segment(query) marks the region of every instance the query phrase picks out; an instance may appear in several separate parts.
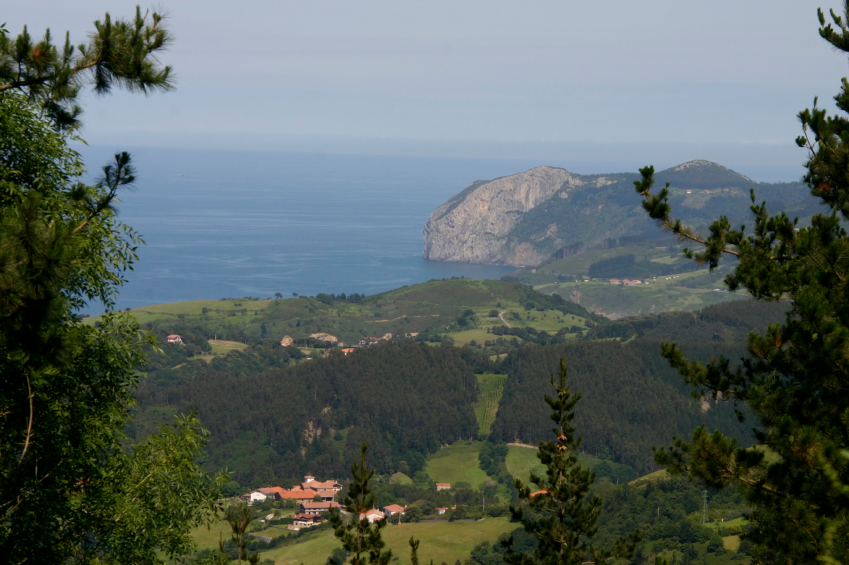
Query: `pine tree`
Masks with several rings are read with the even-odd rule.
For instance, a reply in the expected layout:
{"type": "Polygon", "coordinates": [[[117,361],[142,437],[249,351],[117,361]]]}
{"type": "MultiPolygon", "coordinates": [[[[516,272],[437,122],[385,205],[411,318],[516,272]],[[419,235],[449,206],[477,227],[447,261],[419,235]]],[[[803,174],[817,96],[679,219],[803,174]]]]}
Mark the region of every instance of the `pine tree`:
{"type": "Polygon", "coordinates": [[[161,67],[154,57],[170,38],[158,14],[146,19],[138,11],[133,22],[112,21],[108,14],[86,45],[74,49],[68,40],[61,50],[52,45],[49,32],[41,42],[33,43],[26,31],[13,40],[0,25],[0,554],[4,563],[151,563],[190,553],[194,546],[188,533],[193,525],[212,519],[222,481],[210,478],[200,468],[197,460],[209,436],[195,415],[178,419],[173,426],[128,449],[124,432],[146,347],[154,345],[153,335],[142,331],[130,314],[111,311],[125,271],[133,265],[140,239],[132,229],[118,221],[113,205],[119,191],[132,184],[134,173],[128,153],[119,153],[93,186],[79,181],[85,169],[79,155],[68,146],[80,116],[75,96],[86,83],[105,94],[114,85],[136,92],[170,87],[168,67],[161,67]],[[93,300],[109,309],[98,327],[83,323],[77,313],[93,300]]]}
{"type": "MultiPolygon", "coordinates": [[[[688,473],[712,486],[737,485],[751,506],[751,529],[744,537],[752,544],[755,563],[849,563],[849,370],[847,355],[849,348],[849,239],[842,224],[849,216],[849,121],[849,82],[844,78],[835,102],[842,114],[831,116],[817,104],[799,113],[803,134],[796,142],[808,152],[806,180],[812,196],[819,199],[829,211],[815,216],[807,227],[782,212],[773,216],[751,193],[754,230],[732,229],[727,217],[718,218],[705,236],[674,218],[668,201],[669,185],[653,193],[653,167],[641,168],[642,180],[635,183],[646,210],[663,228],[683,239],[701,245],[700,251],[686,250],[686,255],[715,269],[723,255],[738,259],[734,269],[725,282],[732,291],[743,288],[758,300],[789,300],[792,305],[784,322],[749,336],[747,346],[750,356],[736,366],[723,357],[706,364],[691,361],[673,344],[663,344],[662,353],[699,395],[704,394],[747,405],[756,422],[755,435],[761,449],[743,449],[725,435],[699,427],[688,442],[676,438],[672,448],[657,450],[656,459],[674,473],[688,473]]],[[[831,11],[831,24],[819,10],[820,35],[839,51],[849,52],[849,1],[840,16],[831,11]]]]}
{"type": "Polygon", "coordinates": [[[359,462],[355,461],[351,465],[352,480],[348,487],[348,492],[341,505],[350,516],[350,521],[346,522],[340,512],[336,508],[331,511],[330,522],[334,529],[334,534],[342,543],[342,547],[350,556],[350,565],[387,565],[392,558],[391,550],[383,550],[385,543],[382,539],[381,531],[387,524],[387,519],[382,519],[371,523],[362,515],[375,507],[375,498],[368,484],[375,473],[374,469],[368,469],[366,464],[367,444],[363,443],[361,447],[361,457],[359,462]]]}
{"type": "Polygon", "coordinates": [[[591,542],[596,532],[602,501],[599,497],[588,494],[596,476],[590,471],[581,467],[576,458],[582,441],[572,424],[575,406],[581,398],[581,394],[572,394],[566,383],[567,370],[566,361],[561,358],[558,379],[551,377],[551,384],[555,391],[555,397],[545,396],[545,401],[552,410],[551,418],[555,423],[554,433],[556,441],[540,441],[538,457],[546,469],[546,477],[541,477],[532,472],[530,480],[537,488],[534,492],[518,478],[515,482],[520,498],[526,504],[510,507],[513,518],[521,523],[526,532],[536,539],[538,546],[533,555],[513,552],[512,537],[505,542],[508,550],[504,561],[512,565],[564,565],[608,562],[617,559],[629,559],[633,554],[640,535],[637,531],[627,539],[620,538],[610,549],[595,547],[591,542]]]}
{"type": "Polygon", "coordinates": [[[138,6],[133,20],[112,19],[108,12],[102,21],[94,21],[95,30],[86,44],[72,45],[68,32],[61,48],[55,45],[49,28],[40,41],[33,41],[26,26],[16,38],[10,38],[6,29],[0,25],[0,93],[16,91],[22,92],[39,105],[58,130],[67,131],[79,128],[81,109],[76,99],[83,85],[90,81],[97,94],[107,94],[116,85],[131,91],[146,93],[156,90],[168,91],[173,88],[171,66],[159,66],[156,56],[171,44],[172,38],[162,14],[155,12],[142,14],[138,6]]]}

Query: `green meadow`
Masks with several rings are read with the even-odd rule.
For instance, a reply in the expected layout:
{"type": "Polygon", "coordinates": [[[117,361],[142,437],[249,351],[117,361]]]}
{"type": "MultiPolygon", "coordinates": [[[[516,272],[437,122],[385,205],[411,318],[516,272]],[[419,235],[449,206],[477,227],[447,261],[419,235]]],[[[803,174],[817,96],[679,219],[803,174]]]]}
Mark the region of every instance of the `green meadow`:
{"type": "MultiPolygon", "coordinates": [[[[463,522],[450,522],[446,521],[421,523],[390,524],[383,531],[383,538],[388,548],[399,558],[400,563],[410,563],[409,538],[414,537],[420,541],[419,558],[422,563],[428,563],[432,560],[435,564],[463,562],[470,557],[471,549],[480,542],[494,543],[499,536],[515,529],[517,525],[511,523],[505,518],[488,518],[481,521],[463,522]]],[[[273,559],[276,565],[324,565],[332,551],[341,545],[329,530],[319,536],[303,542],[261,553],[261,559],[273,559]]]]}
{"type": "Polygon", "coordinates": [[[479,458],[481,442],[467,441],[461,441],[445,447],[431,455],[428,459],[424,470],[430,478],[437,482],[444,482],[454,484],[461,482],[469,483],[475,489],[480,488],[490,477],[479,467],[479,458]]]}

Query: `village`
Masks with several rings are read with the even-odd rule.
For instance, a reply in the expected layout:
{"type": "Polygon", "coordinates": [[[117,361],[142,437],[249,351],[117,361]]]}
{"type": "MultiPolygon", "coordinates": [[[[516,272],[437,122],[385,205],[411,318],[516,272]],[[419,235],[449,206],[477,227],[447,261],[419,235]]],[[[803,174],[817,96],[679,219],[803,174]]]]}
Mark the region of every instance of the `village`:
{"type": "MultiPolygon", "coordinates": [[[[289,489],[277,486],[259,488],[246,493],[239,497],[242,502],[250,506],[271,502],[287,502],[286,506],[297,508],[297,512],[292,516],[292,523],[287,524],[287,530],[298,531],[325,523],[329,512],[334,508],[347,515],[341,504],[336,500],[343,486],[335,480],[321,481],[308,474],[302,483],[289,489]]],[[[386,519],[391,523],[400,523],[407,507],[396,504],[391,504],[380,508],[372,508],[360,514],[359,519],[365,519],[370,523],[386,519]]],[[[451,489],[451,483],[436,483],[435,488],[439,491],[451,489]]],[[[445,507],[437,507],[437,515],[444,515],[450,508],[445,507]]],[[[273,512],[267,516],[263,523],[275,517],[273,512]]]]}

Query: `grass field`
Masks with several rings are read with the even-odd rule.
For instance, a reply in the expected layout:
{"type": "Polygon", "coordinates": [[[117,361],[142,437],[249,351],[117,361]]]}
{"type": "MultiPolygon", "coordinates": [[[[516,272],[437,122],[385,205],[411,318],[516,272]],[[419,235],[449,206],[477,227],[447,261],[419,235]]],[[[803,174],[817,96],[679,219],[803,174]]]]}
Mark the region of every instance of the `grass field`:
{"type": "Polygon", "coordinates": [[[223,340],[207,340],[211,347],[213,354],[225,354],[235,350],[240,351],[246,349],[248,345],[240,342],[223,340]]]}
{"type": "Polygon", "coordinates": [[[478,488],[490,479],[485,472],[479,467],[479,457],[481,442],[462,441],[445,447],[429,457],[424,469],[428,476],[437,482],[446,482],[454,484],[458,482],[469,482],[473,488],[478,488]]]}
{"type": "Polygon", "coordinates": [[[409,485],[413,484],[413,480],[407,475],[401,472],[395,472],[390,478],[390,483],[394,484],[409,485]]]}
{"type": "Polygon", "coordinates": [[[200,526],[193,529],[191,535],[199,550],[208,549],[214,549],[219,547],[219,539],[225,540],[230,538],[232,530],[229,524],[226,520],[221,520],[214,523],[208,528],[205,526],[200,526]]]}
{"type": "Polygon", "coordinates": [[[525,484],[529,484],[529,478],[532,471],[539,473],[543,473],[545,469],[537,457],[537,450],[535,449],[513,446],[509,446],[506,461],[507,471],[515,478],[521,479],[525,484]]]}
{"type": "Polygon", "coordinates": [[[478,401],[475,407],[476,416],[479,426],[479,433],[482,435],[488,435],[495,418],[502,395],[507,375],[493,374],[478,374],[477,379],[480,391],[478,401]]]}
{"type": "Polygon", "coordinates": [[[740,535],[733,535],[729,536],[723,537],[723,545],[726,550],[734,551],[736,552],[739,548],[741,541],[740,535]]]}
{"type": "MultiPolygon", "coordinates": [[[[387,546],[403,565],[409,562],[410,551],[408,541],[411,536],[420,541],[419,558],[423,563],[432,562],[454,564],[458,559],[462,562],[469,558],[471,549],[482,541],[494,543],[500,535],[516,529],[516,524],[512,524],[505,518],[488,518],[479,522],[453,522],[415,523],[387,526],[383,531],[383,538],[387,546]]],[[[340,545],[331,532],[323,532],[320,536],[301,543],[261,553],[261,559],[274,559],[277,565],[324,565],[332,550],[340,545]]]]}
{"type": "Polygon", "coordinates": [[[731,293],[714,290],[725,288],[721,280],[725,273],[716,271],[712,273],[704,269],[667,277],[659,277],[648,284],[630,287],[611,285],[605,280],[595,280],[588,282],[560,282],[541,285],[534,288],[544,293],[556,292],[565,298],[575,301],[591,311],[614,318],[669,311],[696,310],[712,304],[733,300],[747,298],[749,294],[744,292],[731,293]]]}
{"type": "MultiPolygon", "coordinates": [[[[535,472],[540,475],[545,475],[545,468],[542,464],[537,456],[537,449],[515,446],[508,446],[508,454],[506,458],[506,463],[508,471],[513,477],[521,479],[525,484],[529,484],[530,476],[531,472],[535,472]]],[[[579,452],[578,459],[579,464],[586,468],[592,469],[603,461],[596,457],[579,452]]]]}
{"type": "MultiPolygon", "coordinates": [[[[480,343],[495,337],[486,330],[504,323],[500,318],[489,316],[492,311],[503,312],[511,326],[529,326],[555,334],[562,326],[583,325],[584,318],[564,315],[556,310],[528,312],[525,307],[529,295],[527,287],[506,281],[456,278],[430,281],[363,298],[360,302],[303,297],[274,300],[203,300],[143,307],[130,311],[141,325],[150,325],[160,333],[180,333],[177,328],[180,324],[203,328],[210,335],[215,335],[222,340],[240,339],[250,342],[262,338],[278,340],[287,335],[299,340],[313,333],[329,333],[349,345],[355,344],[364,336],[380,337],[388,333],[397,336],[424,332],[449,333],[457,345],[467,344],[473,340],[480,343]],[[473,310],[476,322],[462,328],[457,325],[458,318],[468,310],[473,310]]],[[[85,323],[94,324],[99,318],[90,316],[85,323]]]]}
{"type": "MultiPolygon", "coordinates": [[[[237,299],[233,300],[200,300],[147,306],[129,310],[140,324],[170,318],[176,320],[190,316],[199,316],[204,315],[209,318],[220,318],[231,317],[232,313],[240,313],[245,310],[253,312],[263,310],[274,301],[270,300],[250,300],[237,299]]],[[[100,316],[95,316],[86,319],[90,324],[98,320],[100,316]]]]}

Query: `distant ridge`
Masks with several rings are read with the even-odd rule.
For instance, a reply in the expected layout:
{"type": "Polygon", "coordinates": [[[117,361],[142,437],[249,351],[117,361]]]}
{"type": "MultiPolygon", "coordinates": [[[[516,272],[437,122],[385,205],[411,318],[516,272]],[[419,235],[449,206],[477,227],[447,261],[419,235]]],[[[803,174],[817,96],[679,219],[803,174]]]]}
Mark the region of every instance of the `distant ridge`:
{"type": "Polygon", "coordinates": [[[657,180],[664,183],[669,182],[675,187],[682,188],[746,188],[758,184],[750,178],[716,163],[705,160],[693,160],[656,173],[657,180]]]}
{"type": "MultiPolygon", "coordinates": [[[[541,166],[524,172],[488,181],[476,181],[434,211],[424,226],[424,258],[437,261],[535,266],[560,253],[576,254],[583,250],[614,245],[622,238],[655,238],[661,235],[656,226],[642,211],[632,183],[640,177],[638,173],[578,175],[561,168],[541,166]]],[[[757,188],[758,196],[803,218],[817,212],[815,204],[807,199],[808,189],[803,183],[759,183],[722,165],[706,160],[692,160],[656,173],[657,185],[671,184],[671,201],[679,217],[699,228],[703,228],[722,214],[737,222],[746,221],[749,207],[749,188],[757,188]]]]}

